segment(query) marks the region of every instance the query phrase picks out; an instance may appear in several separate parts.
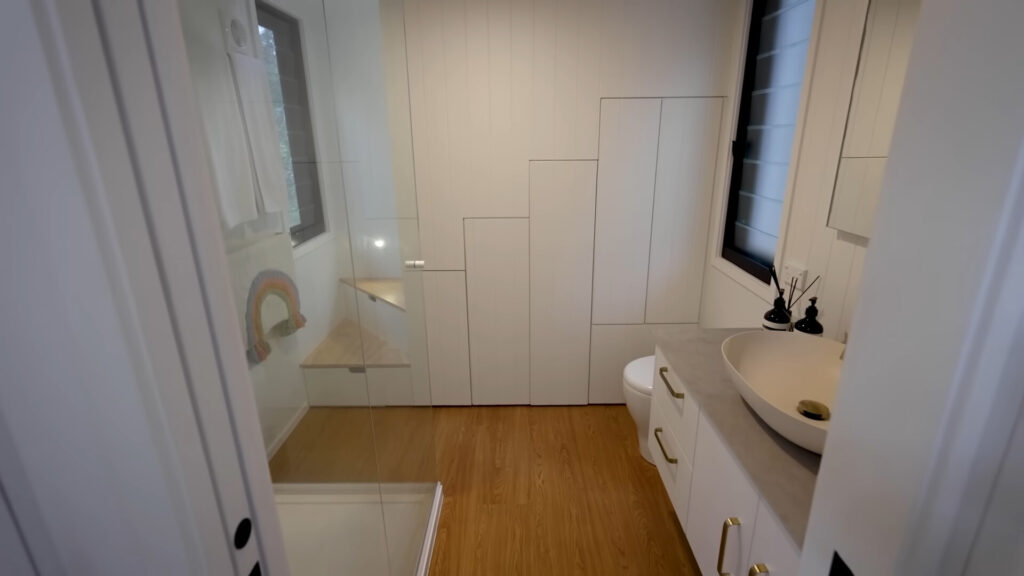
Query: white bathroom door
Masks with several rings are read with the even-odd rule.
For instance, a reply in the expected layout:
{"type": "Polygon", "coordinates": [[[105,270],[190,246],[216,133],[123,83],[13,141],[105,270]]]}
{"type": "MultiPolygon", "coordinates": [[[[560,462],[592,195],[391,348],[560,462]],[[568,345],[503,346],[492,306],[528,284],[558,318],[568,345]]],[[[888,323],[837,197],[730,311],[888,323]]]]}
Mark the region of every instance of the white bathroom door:
{"type": "Polygon", "coordinates": [[[146,218],[144,231],[151,241],[192,405],[167,415],[169,420],[194,418],[216,496],[224,545],[229,549],[236,574],[288,574],[288,570],[257,413],[232,300],[228,268],[212,187],[211,173],[202,138],[200,112],[193,92],[177,3],[158,0],[141,1],[99,0],[95,5],[123,125],[146,218]]]}
{"type": "Polygon", "coordinates": [[[209,275],[207,258],[221,255],[215,207],[202,205],[208,183],[175,2],[12,0],[0,22],[0,69],[5,79],[0,135],[5,181],[2,215],[4,269],[17,271],[0,283],[1,317],[16,329],[0,348],[0,494],[11,523],[0,520],[1,542],[10,542],[12,524],[25,554],[12,559],[3,549],[0,572],[21,573],[28,559],[31,573],[288,574],[251,394],[244,378],[244,360],[233,319],[215,314],[229,309],[226,279],[209,275]]]}

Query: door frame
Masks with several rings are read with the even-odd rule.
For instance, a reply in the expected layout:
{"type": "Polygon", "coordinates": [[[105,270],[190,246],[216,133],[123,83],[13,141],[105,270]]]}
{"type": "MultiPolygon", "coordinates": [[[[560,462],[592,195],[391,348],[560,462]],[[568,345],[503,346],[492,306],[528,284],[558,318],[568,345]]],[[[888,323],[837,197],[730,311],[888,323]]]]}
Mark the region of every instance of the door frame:
{"type": "Polygon", "coordinates": [[[972,320],[955,379],[942,419],[942,426],[926,482],[914,507],[913,528],[902,552],[904,573],[959,575],[966,569],[973,544],[988,510],[988,504],[1024,407],[1024,357],[1019,353],[1024,347],[1024,301],[1020,297],[1024,279],[1024,211],[1024,146],[1023,142],[1017,153],[1011,182],[984,275],[980,280],[977,299],[979,312],[972,320]]]}

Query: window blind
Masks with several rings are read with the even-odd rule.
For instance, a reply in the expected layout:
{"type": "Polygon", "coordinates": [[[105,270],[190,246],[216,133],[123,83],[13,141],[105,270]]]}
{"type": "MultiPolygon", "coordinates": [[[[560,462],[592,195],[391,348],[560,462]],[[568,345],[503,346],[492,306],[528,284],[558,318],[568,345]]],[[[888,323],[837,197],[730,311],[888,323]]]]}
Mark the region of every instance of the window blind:
{"type": "Polygon", "coordinates": [[[723,250],[723,256],[767,283],[769,267],[773,264],[779,232],[808,47],[814,16],[814,0],[755,0],[752,11],[736,139],[733,146],[733,162],[723,250]]]}

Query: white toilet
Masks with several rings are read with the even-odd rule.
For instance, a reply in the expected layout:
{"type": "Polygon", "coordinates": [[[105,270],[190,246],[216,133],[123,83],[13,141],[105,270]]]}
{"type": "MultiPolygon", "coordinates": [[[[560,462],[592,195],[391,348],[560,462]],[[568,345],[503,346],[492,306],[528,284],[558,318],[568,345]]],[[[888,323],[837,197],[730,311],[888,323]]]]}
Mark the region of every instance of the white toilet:
{"type": "Polygon", "coordinates": [[[647,444],[651,404],[651,397],[654,381],[655,356],[651,355],[633,360],[627,364],[623,372],[623,390],[628,409],[637,426],[638,442],[641,455],[644,459],[653,464],[651,454],[647,444]]]}

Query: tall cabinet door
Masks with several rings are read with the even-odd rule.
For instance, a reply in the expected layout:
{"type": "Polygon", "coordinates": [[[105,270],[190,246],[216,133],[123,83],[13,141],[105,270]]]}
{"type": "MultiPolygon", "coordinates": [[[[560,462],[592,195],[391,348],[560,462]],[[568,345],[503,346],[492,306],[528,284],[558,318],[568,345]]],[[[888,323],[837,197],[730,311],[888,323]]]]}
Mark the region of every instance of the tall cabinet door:
{"type": "Polygon", "coordinates": [[[715,431],[702,414],[698,426],[691,494],[701,495],[690,502],[685,529],[686,534],[701,571],[704,575],[714,575],[720,572],[736,575],[746,574],[746,561],[749,557],[759,501],[758,495],[715,431]],[[723,550],[721,571],[718,564],[720,550],[723,550]]]}
{"type": "Polygon", "coordinates": [[[635,99],[604,99],[601,106],[594,254],[592,320],[593,324],[644,324],[648,266],[661,108],[661,99],[639,98],[635,99]]]}
{"type": "Polygon", "coordinates": [[[699,313],[716,158],[722,99],[714,98],[672,98],[663,100],[659,139],[646,294],[645,321],[649,323],[697,323],[699,313]]]}
{"type": "Polygon", "coordinates": [[[539,161],[530,163],[529,275],[530,287],[530,403],[536,405],[587,404],[590,352],[591,285],[593,270],[594,219],[597,161],[539,161]]]}
{"type": "Polygon", "coordinates": [[[473,405],[530,404],[529,297],[529,221],[524,218],[471,218],[465,220],[467,293],[470,367],[473,405]]]}

